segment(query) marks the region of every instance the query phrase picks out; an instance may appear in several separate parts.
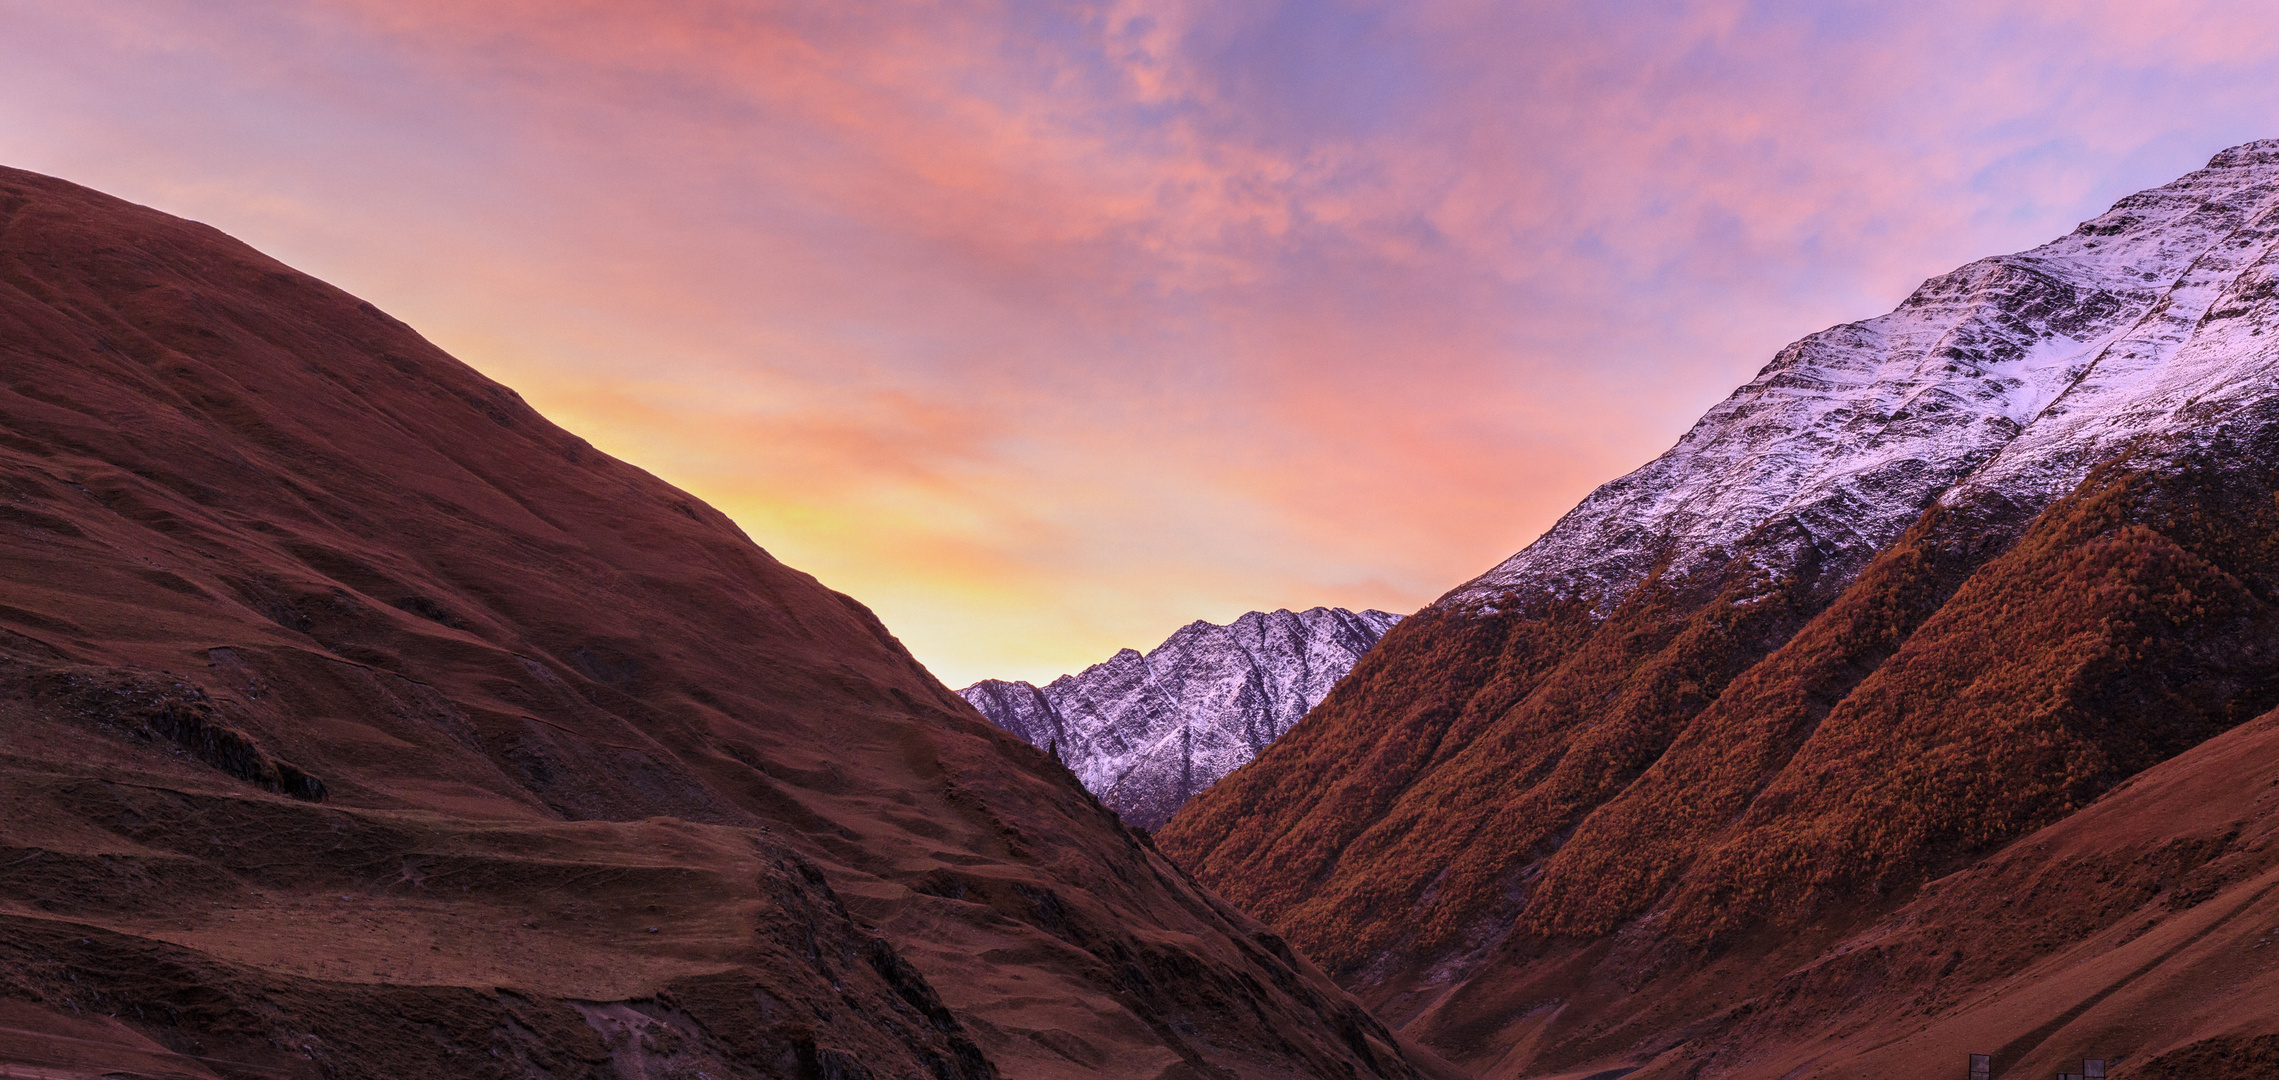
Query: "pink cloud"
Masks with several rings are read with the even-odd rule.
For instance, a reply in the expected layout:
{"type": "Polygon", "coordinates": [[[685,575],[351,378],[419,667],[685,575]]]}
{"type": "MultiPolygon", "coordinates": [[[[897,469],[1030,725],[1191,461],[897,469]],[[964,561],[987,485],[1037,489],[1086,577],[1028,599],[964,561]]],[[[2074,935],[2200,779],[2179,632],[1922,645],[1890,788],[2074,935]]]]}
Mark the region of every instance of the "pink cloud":
{"type": "Polygon", "coordinates": [[[1092,4],[415,3],[342,0],[301,7],[125,0],[90,14],[23,7],[0,42],[0,155],[207,220],[380,302],[594,440],[723,505],[770,549],[871,603],[944,678],[1051,675],[1198,618],[1324,602],[1412,608],[1522,545],[1593,485],[1642,462],[1790,338],[1887,308],[1925,275],[2050,237],[2130,188],[2168,180],[2224,144],[2269,133],[2279,16],[2217,3],[1835,5],[1751,3],[1092,4]]]}

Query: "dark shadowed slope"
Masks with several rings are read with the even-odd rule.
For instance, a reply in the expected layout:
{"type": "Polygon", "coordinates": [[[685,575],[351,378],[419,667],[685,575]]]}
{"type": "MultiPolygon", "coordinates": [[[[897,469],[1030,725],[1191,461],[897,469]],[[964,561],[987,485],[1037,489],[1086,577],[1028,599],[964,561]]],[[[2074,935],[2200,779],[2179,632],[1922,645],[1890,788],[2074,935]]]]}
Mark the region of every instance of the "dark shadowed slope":
{"type": "Polygon", "coordinates": [[[1384,1030],[1269,932],[1200,890],[1036,751],[997,731],[928,675],[861,605],[772,560],[713,509],[588,446],[377,310],[199,226],[32,174],[0,170],[0,1030],[0,1059],[182,1075],[928,1077],[1411,1076],[1414,1066],[1384,1030]]]}
{"type": "MultiPolygon", "coordinates": [[[[2127,780],[2279,704],[2279,142],[2220,153],[2207,170],[2125,200],[2066,239],[1933,278],[1892,315],[1823,332],[1791,346],[1661,459],[1596,493],[1535,546],[1396,627],[1319,708],[1248,766],[1197,797],[1158,836],[1166,851],[1295,940],[1411,1034],[1490,1076],[1546,1075],[1659,1061],[1665,1076],[1789,1076],[1800,1041],[1884,1028],[1888,1009],[1937,983],[1911,960],[1891,970],[1915,982],[1806,1003],[1781,988],[1818,970],[1925,886],[2081,809],[2127,780]],[[1712,1037],[1740,1016],[1769,1039],[1742,1053],[1712,1037]]],[[[1930,998],[1906,1007],[1925,1025],[1973,1015],[1974,998],[1930,998]]],[[[2149,1047],[2196,1030],[2182,1022],[2138,1030],[2131,1044],[2149,1047]]],[[[1987,923],[1986,938],[2039,933],[2024,915],[1987,923]]],[[[2279,1005],[2232,1018],[2279,1033],[2279,1005]]],[[[2082,885],[2084,902],[2119,904],[2098,885],[2082,885]]]]}

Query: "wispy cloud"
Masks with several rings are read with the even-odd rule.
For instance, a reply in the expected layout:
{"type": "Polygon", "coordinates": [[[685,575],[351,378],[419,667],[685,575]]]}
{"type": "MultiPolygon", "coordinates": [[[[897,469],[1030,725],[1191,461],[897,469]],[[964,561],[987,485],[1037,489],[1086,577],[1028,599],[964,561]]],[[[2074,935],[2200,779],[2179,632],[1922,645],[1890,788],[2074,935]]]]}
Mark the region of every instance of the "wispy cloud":
{"type": "Polygon", "coordinates": [[[383,304],[596,442],[720,504],[777,555],[866,600],[944,679],[1052,675],[1199,618],[1323,602],[1411,609],[1527,542],[1591,486],[1643,462],[1787,339],[1886,309],[1924,276],[2061,232],[2125,191],[2169,179],[2226,144],[2277,133],[2279,15],[2238,3],[1392,3],[1023,2],[852,4],[518,2],[117,0],[70,6],[0,0],[0,157],[206,220],[383,304]]]}

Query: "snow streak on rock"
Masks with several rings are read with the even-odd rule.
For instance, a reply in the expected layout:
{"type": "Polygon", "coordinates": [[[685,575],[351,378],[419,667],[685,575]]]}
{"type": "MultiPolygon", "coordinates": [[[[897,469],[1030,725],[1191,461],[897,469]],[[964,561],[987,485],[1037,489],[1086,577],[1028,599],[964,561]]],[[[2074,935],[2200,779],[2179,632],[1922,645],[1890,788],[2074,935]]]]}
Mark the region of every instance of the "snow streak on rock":
{"type": "Polygon", "coordinates": [[[2078,483],[2094,465],[2126,452],[2174,453],[2274,396],[2273,297],[2279,293],[2279,139],[2229,149],[2177,182],[2130,196],[2064,238],[2020,254],[1984,259],[1928,281],[1889,315],[1816,333],[1783,349],[1757,377],[1711,410],[1671,449],[1641,469],[1600,488],[1528,548],[1445,597],[1441,603],[1485,603],[1506,592],[1544,590],[1608,608],[1665,563],[1673,574],[1715,569],[1738,557],[1777,576],[1812,572],[1828,589],[1844,584],[1934,502],[1988,504],[2035,512],[2078,483]]]}
{"type": "Polygon", "coordinates": [[[1183,628],[1145,656],[1129,648],[1077,675],[1064,675],[1042,688],[1020,681],[984,680],[958,692],[990,720],[1036,746],[1054,748],[1082,782],[1128,821],[1150,829],[1162,825],[1188,798],[1245,763],[1304,716],[1400,617],[1375,610],[1359,612],[1319,607],[1302,612],[1247,613],[1225,627],[1200,621],[1183,628]]]}

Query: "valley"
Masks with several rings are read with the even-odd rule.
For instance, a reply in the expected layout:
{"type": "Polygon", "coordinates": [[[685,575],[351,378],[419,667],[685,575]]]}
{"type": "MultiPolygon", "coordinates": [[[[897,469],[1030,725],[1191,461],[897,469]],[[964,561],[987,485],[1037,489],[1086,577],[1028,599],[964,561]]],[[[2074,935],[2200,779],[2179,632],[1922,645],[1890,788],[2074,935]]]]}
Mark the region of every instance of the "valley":
{"type": "Polygon", "coordinates": [[[2255,999],[2256,963],[2200,984],[2168,967],[2188,956],[2247,956],[2268,930],[2260,873],[2264,784],[2213,765],[2227,739],[2251,740],[2279,699],[2279,368],[2263,338],[2279,321],[2279,142],[2225,150],[2202,171],[2124,200],[2060,241],[1933,278],[1890,315],[1821,332],[1790,346],[1658,460],[1599,489],[1534,545],[1398,625],[1293,732],[1183,808],[1158,840],[1199,878],[1281,929],[1397,1027],[1484,1077],[1521,1077],[1636,1068],[1635,1077],[1910,1075],[1986,1051],[2001,1075],[2051,1073],[2066,1056],[2125,1059],[2124,1075],[2183,1075],[2175,1061],[2251,1059],[2273,1020],[2255,999]],[[2204,816],[2130,811],[2132,783],[2206,767],[2204,816]],[[2154,1013],[2121,1009],[2141,978],[2181,996],[2154,1013]],[[2236,875],[2203,889],[2192,876],[2220,852],[2236,875]],[[2080,862],[2045,863],[2040,852],[2062,842],[2080,862]]]}
{"type": "Polygon", "coordinates": [[[991,679],[952,693],[860,602],[775,559],[719,510],[584,442],[385,313],[208,228],[35,173],[0,171],[0,1057],[106,1076],[276,1077],[1331,1078],[1698,1080],[1941,1075],[1981,1052],[1999,1077],[2046,1075],[2100,1058],[2116,1080],[2225,1080],[2279,1069],[2279,356],[2279,141],[2244,144],[2042,246],[1932,278],[1891,313],[1797,341],[1649,465],[1599,488],[1535,543],[1410,616],[1322,607],[1203,622],[1043,686],[991,679]]]}

